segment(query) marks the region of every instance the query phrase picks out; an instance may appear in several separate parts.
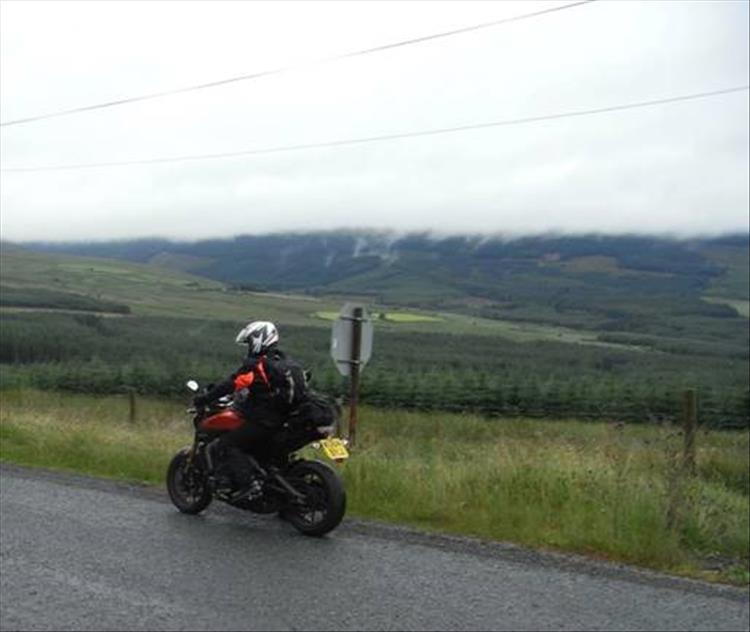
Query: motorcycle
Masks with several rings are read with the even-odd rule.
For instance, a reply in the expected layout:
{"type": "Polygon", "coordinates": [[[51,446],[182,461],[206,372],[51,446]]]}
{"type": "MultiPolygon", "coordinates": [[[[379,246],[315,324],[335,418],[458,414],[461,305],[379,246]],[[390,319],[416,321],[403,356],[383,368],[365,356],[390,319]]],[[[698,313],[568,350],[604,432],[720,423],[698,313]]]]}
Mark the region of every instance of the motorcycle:
{"type": "MultiPolygon", "coordinates": [[[[341,477],[335,469],[322,461],[302,458],[296,453],[308,444],[320,449],[333,461],[342,462],[349,456],[345,441],[334,437],[334,425],[321,426],[304,415],[292,413],[273,436],[247,453],[247,464],[252,470],[252,483],[241,490],[233,484],[230,477],[222,476],[222,456],[216,440],[225,433],[235,429],[245,422],[232,408],[232,398],[228,395],[206,408],[189,408],[195,432],[192,445],[182,448],[172,459],[167,470],[166,483],[170,498],[179,511],[188,514],[197,514],[204,510],[216,499],[237,508],[260,514],[277,514],[305,535],[321,536],[336,528],[343,518],[346,507],[346,494],[341,477]]],[[[199,391],[199,386],[193,379],[185,385],[194,393],[199,391]]]]}

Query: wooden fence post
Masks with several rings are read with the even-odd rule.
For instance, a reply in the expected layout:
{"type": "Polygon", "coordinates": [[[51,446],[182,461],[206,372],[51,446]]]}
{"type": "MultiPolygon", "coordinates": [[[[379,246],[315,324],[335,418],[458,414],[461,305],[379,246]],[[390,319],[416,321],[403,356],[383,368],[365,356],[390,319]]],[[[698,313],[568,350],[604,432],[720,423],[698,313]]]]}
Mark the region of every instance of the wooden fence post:
{"type": "Polygon", "coordinates": [[[134,424],[136,420],[136,399],[134,390],[130,390],[128,394],[129,396],[129,423],[134,424]]]}
{"type": "Polygon", "coordinates": [[[683,421],[684,439],[683,466],[686,472],[690,474],[695,474],[696,468],[696,450],[695,441],[697,426],[697,399],[695,389],[689,389],[684,392],[683,399],[683,421]]]}

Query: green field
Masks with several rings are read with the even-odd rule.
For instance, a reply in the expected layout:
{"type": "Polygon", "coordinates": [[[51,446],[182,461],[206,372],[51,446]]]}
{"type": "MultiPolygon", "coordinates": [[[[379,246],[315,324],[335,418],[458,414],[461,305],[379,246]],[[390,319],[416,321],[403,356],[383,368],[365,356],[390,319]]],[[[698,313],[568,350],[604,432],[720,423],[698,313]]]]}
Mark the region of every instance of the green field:
{"type": "MultiPolygon", "coordinates": [[[[404,312],[376,312],[369,314],[371,319],[375,320],[392,322],[397,323],[423,323],[442,322],[444,319],[440,317],[423,314],[404,312]]],[[[338,318],[340,312],[331,312],[321,311],[315,313],[314,316],[323,320],[332,321],[338,318]]]]}
{"type": "MultiPolygon", "coordinates": [[[[105,301],[128,306],[134,316],[160,316],[244,322],[253,319],[268,319],[284,325],[300,325],[324,328],[330,327],[330,321],[336,318],[346,297],[319,298],[259,292],[232,291],[219,282],[155,266],[113,260],[42,254],[16,250],[0,251],[0,279],[7,299],[0,303],[0,311],[14,310],[9,290],[15,293],[23,290],[44,310],[42,301],[51,292],[74,301],[105,301]]],[[[439,334],[466,334],[497,337],[515,341],[550,341],[629,349],[639,346],[600,341],[595,331],[491,319],[449,313],[439,314],[414,310],[407,312],[389,310],[374,304],[367,307],[372,314],[385,313],[385,318],[374,318],[377,328],[387,331],[414,331],[439,334]]]]}
{"type": "MultiPolygon", "coordinates": [[[[310,301],[251,293],[227,291],[224,285],[215,281],[153,266],[101,259],[71,257],[62,255],[44,255],[22,251],[3,251],[0,255],[0,278],[4,287],[25,289],[30,291],[67,293],[95,300],[126,304],[130,307],[134,316],[167,316],[177,318],[199,318],[233,320],[240,322],[261,317],[291,324],[310,323],[310,301]]],[[[331,302],[320,302],[321,309],[332,308],[331,302]]]]}
{"type": "Polygon", "coordinates": [[[388,312],[382,315],[383,320],[399,323],[413,323],[436,322],[442,322],[444,319],[440,317],[421,314],[402,312],[388,312]]]}
{"type": "MultiPolygon", "coordinates": [[[[211,383],[236,368],[242,351],[232,343],[239,327],[250,319],[271,319],[280,326],[284,347],[313,370],[316,388],[345,396],[346,389],[329,356],[331,320],[350,296],[324,298],[232,289],[214,281],[150,265],[3,249],[0,253],[0,389],[27,387],[97,393],[134,391],[145,394],[176,393],[188,377],[211,383]]],[[[498,416],[617,418],[634,421],[678,417],[680,394],[686,387],[699,389],[702,419],[716,425],[734,427],[748,424],[750,401],[747,350],[722,337],[702,339],[597,331],[538,322],[473,317],[465,314],[389,307],[367,303],[368,311],[376,315],[373,357],[363,375],[361,397],[365,403],[423,410],[471,411],[498,416]]]]}
{"type": "MultiPolygon", "coordinates": [[[[471,415],[427,414],[365,408],[360,411],[358,442],[349,461],[341,467],[349,498],[349,515],[409,524],[424,529],[511,542],[544,549],[576,552],[705,579],[747,585],[750,508],[750,437],[747,432],[700,432],[697,441],[697,474],[692,477],[681,470],[682,437],[676,427],[582,422],[571,420],[542,421],[519,418],[494,421],[471,415]]],[[[191,426],[184,413],[184,403],[138,397],[135,420],[131,424],[127,397],[70,395],[33,391],[5,391],[0,406],[0,459],[20,464],[54,468],[162,486],[170,455],[191,440],[191,426]]]]}

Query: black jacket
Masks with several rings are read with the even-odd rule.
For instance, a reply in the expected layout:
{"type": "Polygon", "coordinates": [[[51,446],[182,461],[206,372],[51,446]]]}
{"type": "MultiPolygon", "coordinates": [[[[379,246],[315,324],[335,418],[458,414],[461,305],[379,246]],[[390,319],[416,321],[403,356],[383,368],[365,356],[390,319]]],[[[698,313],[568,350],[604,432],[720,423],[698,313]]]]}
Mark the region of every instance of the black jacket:
{"type": "Polygon", "coordinates": [[[256,356],[248,355],[241,366],[226,379],[212,387],[206,394],[195,398],[195,404],[201,406],[208,404],[225,395],[234,394],[234,402],[233,407],[247,419],[261,423],[267,426],[277,426],[284,418],[283,394],[286,378],[282,365],[287,356],[281,350],[273,348],[266,354],[256,356]]]}

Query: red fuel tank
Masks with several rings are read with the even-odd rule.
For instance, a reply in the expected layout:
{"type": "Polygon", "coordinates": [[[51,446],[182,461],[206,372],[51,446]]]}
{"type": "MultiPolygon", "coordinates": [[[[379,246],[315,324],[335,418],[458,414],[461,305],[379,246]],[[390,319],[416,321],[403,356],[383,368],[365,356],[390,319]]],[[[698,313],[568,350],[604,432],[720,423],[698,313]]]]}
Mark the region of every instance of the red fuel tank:
{"type": "Polygon", "coordinates": [[[230,409],[213,415],[200,422],[200,428],[205,431],[210,432],[225,432],[234,430],[241,426],[244,422],[243,418],[234,411],[230,409]]]}

